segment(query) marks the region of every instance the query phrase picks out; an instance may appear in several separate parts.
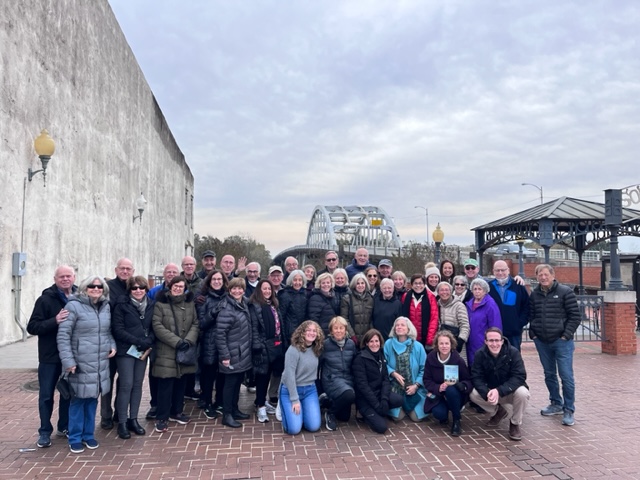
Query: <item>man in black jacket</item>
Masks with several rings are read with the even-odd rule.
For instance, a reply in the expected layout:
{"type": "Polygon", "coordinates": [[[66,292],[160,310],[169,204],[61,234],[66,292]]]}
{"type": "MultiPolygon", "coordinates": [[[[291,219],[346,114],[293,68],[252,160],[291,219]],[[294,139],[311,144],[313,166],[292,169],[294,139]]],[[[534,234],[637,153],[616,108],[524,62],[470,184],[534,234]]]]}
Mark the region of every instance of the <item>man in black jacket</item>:
{"type": "Polygon", "coordinates": [[[533,291],[530,298],[530,318],[529,335],[534,340],[544,372],[546,385],[549,391],[550,404],[539,412],[544,416],[563,415],[562,424],[568,426],[574,425],[575,397],[575,384],[573,370],[574,334],[581,321],[581,315],[574,292],[571,288],[556,281],[553,267],[546,264],[539,264],[535,271],[539,285],[533,291]],[[562,397],[559,390],[558,373],[562,382],[562,397]]]}
{"type": "MultiPolygon", "coordinates": [[[[66,320],[69,312],[64,309],[68,298],[76,289],[75,283],[75,272],[70,266],[60,265],[54,273],[54,284],[43,291],[41,296],[37,300],[27,326],[27,330],[29,334],[38,336],[38,350],[39,414],[41,423],[37,445],[40,448],[50,447],[53,430],[51,420],[54,404],[54,397],[55,387],[62,370],[56,339],[59,324],[66,320]]],[[[63,437],[67,435],[68,426],[69,400],[60,398],[57,429],[57,437],[63,437]]]]}
{"type": "Polygon", "coordinates": [[[513,440],[521,440],[520,426],[530,396],[526,381],[526,371],[520,352],[512,346],[497,327],[490,327],[485,333],[485,345],[476,354],[471,370],[472,382],[474,387],[469,399],[493,415],[486,425],[493,427],[498,426],[502,420],[508,416],[508,412],[502,405],[513,404],[513,413],[510,420],[509,437],[513,440]]]}

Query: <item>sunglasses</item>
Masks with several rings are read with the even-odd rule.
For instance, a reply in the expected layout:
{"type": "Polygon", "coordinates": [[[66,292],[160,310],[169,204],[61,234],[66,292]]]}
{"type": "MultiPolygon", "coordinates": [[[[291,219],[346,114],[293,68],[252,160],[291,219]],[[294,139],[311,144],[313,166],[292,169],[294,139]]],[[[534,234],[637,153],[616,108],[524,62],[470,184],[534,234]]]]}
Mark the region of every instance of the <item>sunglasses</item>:
{"type": "Polygon", "coordinates": [[[134,286],[129,290],[133,291],[142,290],[146,290],[146,287],[140,286],[134,286]]]}
{"type": "Polygon", "coordinates": [[[467,265],[466,267],[465,265],[465,270],[474,270],[478,267],[476,267],[472,265],[467,265]]]}
{"type": "Polygon", "coordinates": [[[96,285],[92,284],[85,287],[88,289],[102,289],[104,288],[103,285],[96,285]]]}
{"type": "Polygon", "coordinates": [[[466,286],[466,284],[460,283],[455,283],[454,286],[462,286],[462,287],[466,286]]]}
{"type": "Polygon", "coordinates": [[[327,258],[326,261],[333,262],[333,261],[337,261],[337,258],[327,258]]]}
{"type": "Polygon", "coordinates": [[[375,275],[367,275],[368,278],[376,278],[379,276],[375,275]]]}

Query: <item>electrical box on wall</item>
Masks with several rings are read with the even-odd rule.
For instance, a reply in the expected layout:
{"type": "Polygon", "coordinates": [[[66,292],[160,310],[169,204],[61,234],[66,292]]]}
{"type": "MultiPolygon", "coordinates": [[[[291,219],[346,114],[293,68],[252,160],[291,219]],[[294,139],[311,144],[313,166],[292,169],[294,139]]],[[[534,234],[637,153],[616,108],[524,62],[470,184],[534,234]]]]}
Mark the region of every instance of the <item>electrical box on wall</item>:
{"type": "Polygon", "coordinates": [[[12,271],[12,276],[24,276],[26,273],[26,261],[27,257],[26,253],[18,252],[13,252],[12,271]]]}

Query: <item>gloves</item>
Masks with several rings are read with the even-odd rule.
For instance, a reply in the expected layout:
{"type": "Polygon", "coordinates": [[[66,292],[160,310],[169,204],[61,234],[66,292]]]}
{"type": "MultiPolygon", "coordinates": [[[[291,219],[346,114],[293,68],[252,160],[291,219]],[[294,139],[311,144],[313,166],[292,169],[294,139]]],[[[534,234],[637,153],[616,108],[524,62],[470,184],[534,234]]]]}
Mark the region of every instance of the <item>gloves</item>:
{"type": "Polygon", "coordinates": [[[190,345],[190,343],[189,342],[184,340],[180,340],[176,347],[177,350],[185,351],[189,349],[190,345]]]}
{"type": "Polygon", "coordinates": [[[456,349],[459,354],[462,351],[463,347],[465,344],[465,340],[463,339],[457,339],[457,345],[456,349]]]}
{"type": "Polygon", "coordinates": [[[206,301],[206,297],[203,295],[197,295],[195,298],[195,302],[197,305],[201,305],[205,303],[206,301]]]}
{"type": "Polygon", "coordinates": [[[467,389],[467,385],[461,382],[457,382],[454,386],[461,393],[466,393],[467,389]]]}
{"type": "Polygon", "coordinates": [[[154,343],[153,339],[150,337],[146,337],[140,341],[139,349],[143,350],[147,350],[149,348],[153,347],[154,343]]]}

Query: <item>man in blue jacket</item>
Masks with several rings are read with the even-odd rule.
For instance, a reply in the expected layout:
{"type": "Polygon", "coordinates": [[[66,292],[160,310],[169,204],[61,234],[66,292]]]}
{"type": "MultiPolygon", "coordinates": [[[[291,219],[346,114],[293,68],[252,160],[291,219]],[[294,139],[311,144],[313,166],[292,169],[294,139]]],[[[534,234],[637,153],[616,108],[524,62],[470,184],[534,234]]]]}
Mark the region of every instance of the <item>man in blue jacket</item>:
{"type": "MultiPolygon", "coordinates": [[[[70,266],[60,265],[54,273],[54,284],[43,291],[41,296],[37,300],[27,326],[27,330],[29,334],[38,336],[38,351],[39,413],[40,419],[39,438],[36,445],[40,448],[46,448],[51,446],[51,435],[53,431],[51,420],[54,404],[54,393],[57,382],[62,370],[62,366],[57,346],[57,339],[58,325],[66,320],[69,312],[64,308],[70,295],[76,290],[74,270],[70,266]]],[[[63,437],[67,435],[68,425],[69,405],[70,401],[60,398],[57,429],[57,437],[63,437]]]]}
{"type": "Polygon", "coordinates": [[[532,292],[530,299],[531,304],[529,334],[535,343],[544,372],[546,385],[549,391],[550,404],[540,411],[542,416],[563,415],[562,425],[574,426],[575,398],[575,384],[573,370],[574,334],[581,321],[581,315],[574,292],[571,288],[556,281],[553,267],[546,264],[539,264],[535,271],[539,285],[532,292]],[[562,382],[562,397],[559,390],[558,373],[562,382]]]}
{"type": "Polygon", "coordinates": [[[357,273],[363,273],[367,268],[375,265],[369,264],[369,252],[364,248],[359,248],[356,250],[355,257],[351,264],[346,267],[346,271],[350,282],[357,273]]]}
{"type": "Polygon", "coordinates": [[[494,279],[489,282],[490,290],[489,294],[494,300],[499,308],[502,321],[504,335],[512,346],[520,350],[523,328],[528,323],[530,310],[529,301],[529,294],[524,286],[516,283],[514,279],[510,277],[507,263],[503,260],[499,260],[494,263],[493,269],[494,279]]]}

